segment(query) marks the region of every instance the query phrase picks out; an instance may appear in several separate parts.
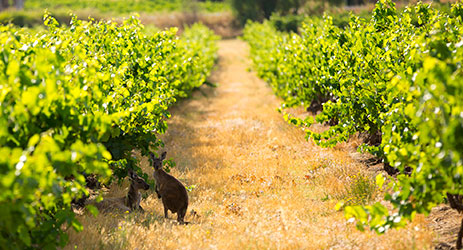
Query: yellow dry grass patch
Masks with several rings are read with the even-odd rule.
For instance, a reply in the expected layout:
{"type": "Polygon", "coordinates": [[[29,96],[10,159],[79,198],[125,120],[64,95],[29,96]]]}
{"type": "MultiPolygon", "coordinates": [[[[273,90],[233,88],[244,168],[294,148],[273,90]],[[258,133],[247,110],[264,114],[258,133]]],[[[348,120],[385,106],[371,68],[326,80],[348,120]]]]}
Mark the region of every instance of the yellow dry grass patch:
{"type": "MultiPolygon", "coordinates": [[[[72,233],[69,248],[90,249],[101,248],[116,249],[428,249],[432,247],[432,233],[427,227],[423,217],[418,217],[412,224],[401,230],[393,230],[381,236],[368,232],[360,232],[344,219],[343,213],[334,210],[335,203],[346,197],[356,175],[371,177],[372,173],[366,172],[366,167],[351,158],[345,146],[329,149],[320,148],[304,140],[304,132],[288,124],[276,110],[280,104],[267,85],[247,70],[249,63],[246,59],[247,48],[243,41],[229,40],[220,42],[220,58],[219,67],[212,79],[220,85],[217,89],[204,88],[190,99],[183,101],[171,110],[173,115],[169,122],[168,132],[163,138],[166,143],[167,158],[173,158],[178,165],[170,172],[188,186],[196,185],[189,194],[190,200],[189,211],[195,210],[200,217],[187,216],[186,221],[192,222],[184,227],[175,223],[176,215],[171,214],[168,220],[163,219],[162,203],[153,192],[141,203],[147,214],[101,214],[95,218],[89,215],[81,216],[85,228],[83,233],[72,233]]],[[[126,182],[122,187],[114,186],[107,196],[124,196],[127,186],[126,182]]],[[[145,172],[153,174],[148,162],[145,158],[141,164],[145,172]]],[[[372,191],[372,200],[379,199],[378,191],[372,191]]]]}

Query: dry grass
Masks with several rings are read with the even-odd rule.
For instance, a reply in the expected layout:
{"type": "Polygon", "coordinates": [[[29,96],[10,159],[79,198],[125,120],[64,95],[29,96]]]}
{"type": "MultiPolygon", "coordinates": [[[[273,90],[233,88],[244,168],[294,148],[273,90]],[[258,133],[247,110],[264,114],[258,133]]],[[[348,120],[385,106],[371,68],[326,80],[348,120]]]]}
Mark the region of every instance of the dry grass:
{"type": "MultiPolygon", "coordinates": [[[[404,229],[391,231],[381,236],[368,232],[358,232],[353,225],[346,222],[342,213],[333,209],[339,199],[349,196],[349,188],[355,180],[352,175],[372,176],[364,166],[352,159],[345,146],[333,149],[322,149],[304,140],[303,131],[287,124],[276,110],[280,102],[267,86],[252,73],[247,72],[248,63],[246,59],[247,47],[243,42],[235,40],[221,41],[219,68],[212,79],[220,85],[217,89],[204,88],[190,99],[184,101],[171,110],[173,115],[169,122],[169,131],[164,137],[168,158],[172,158],[178,163],[171,173],[187,185],[197,186],[189,193],[190,201],[189,212],[192,208],[201,216],[194,219],[188,215],[186,219],[192,223],[186,226],[177,225],[174,215],[167,220],[163,219],[162,204],[152,192],[142,203],[147,214],[100,215],[96,218],[86,215],[81,218],[85,227],[84,233],[71,233],[69,248],[90,249],[100,248],[113,249],[324,249],[432,249],[433,233],[429,230],[423,217],[418,216],[416,220],[404,229]]],[[[124,195],[126,186],[113,188],[108,196],[124,195]]],[[[145,158],[141,165],[146,173],[153,173],[145,158]]],[[[372,190],[370,200],[378,199],[377,191],[372,190]]]]}

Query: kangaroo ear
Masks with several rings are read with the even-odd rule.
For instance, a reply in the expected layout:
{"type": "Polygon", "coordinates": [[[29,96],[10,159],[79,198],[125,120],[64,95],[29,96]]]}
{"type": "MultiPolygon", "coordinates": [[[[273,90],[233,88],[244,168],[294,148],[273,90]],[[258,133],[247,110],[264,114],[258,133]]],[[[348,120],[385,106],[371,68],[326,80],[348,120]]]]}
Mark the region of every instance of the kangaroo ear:
{"type": "Polygon", "coordinates": [[[167,152],[165,150],[161,155],[160,159],[163,160],[167,157],[166,156],[167,152]]]}
{"type": "Polygon", "coordinates": [[[134,171],[131,169],[129,169],[128,172],[128,176],[130,179],[134,179],[135,175],[134,171]]]}
{"type": "Polygon", "coordinates": [[[150,157],[153,162],[156,158],[155,155],[151,152],[150,153],[150,157]]]}

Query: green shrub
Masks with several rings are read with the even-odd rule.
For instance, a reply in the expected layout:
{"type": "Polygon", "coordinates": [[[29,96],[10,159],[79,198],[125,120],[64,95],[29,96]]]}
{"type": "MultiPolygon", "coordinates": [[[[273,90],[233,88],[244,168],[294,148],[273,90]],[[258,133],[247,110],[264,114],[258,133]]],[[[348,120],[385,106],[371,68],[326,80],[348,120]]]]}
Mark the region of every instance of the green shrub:
{"type": "MultiPolygon", "coordinates": [[[[321,146],[331,147],[357,133],[369,134],[374,139],[359,148],[374,154],[385,161],[385,165],[397,168],[397,179],[391,179],[389,190],[393,192],[384,197],[396,208],[393,214],[381,203],[365,206],[347,206],[345,210],[346,216],[356,218],[358,228],[363,229],[366,225],[380,234],[391,228],[403,226],[418,213],[428,214],[435,205],[444,202],[446,195],[463,195],[463,87],[463,74],[461,67],[463,56],[463,4],[457,3],[453,4],[450,12],[432,8],[429,4],[418,3],[398,11],[392,1],[379,0],[369,20],[353,15],[343,30],[333,24],[332,19],[327,16],[321,21],[317,19],[307,20],[300,34],[279,34],[267,23],[261,24],[249,23],[244,30],[244,37],[250,44],[253,61],[259,75],[269,82],[276,94],[284,99],[282,111],[287,107],[300,105],[309,108],[314,101],[322,102],[322,111],[314,117],[309,116],[304,119],[285,114],[285,118],[291,123],[301,127],[306,131],[306,136],[321,146]],[[313,123],[330,123],[329,129],[319,133],[310,128],[313,123]]],[[[458,240],[461,247],[461,235],[458,240]]]]}
{"type": "Polygon", "coordinates": [[[22,27],[32,27],[34,26],[43,24],[42,18],[40,17],[44,14],[40,15],[33,15],[36,13],[23,12],[17,11],[19,12],[1,12],[0,15],[0,24],[1,24],[5,25],[10,23],[17,26],[22,27]]]}
{"type": "Polygon", "coordinates": [[[114,22],[83,22],[74,17],[68,27],[59,27],[56,19],[46,16],[45,20],[48,30],[33,34],[24,29],[19,30],[11,26],[0,26],[0,80],[2,84],[0,94],[0,152],[4,155],[0,160],[0,244],[15,249],[34,248],[54,248],[65,245],[67,240],[66,231],[71,227],[78,231],[82,229],[71,208],[71,200],[87,194],[85,179],[85,174],[94,174],[103,182],[115,177],[122,178],[126,176],[128,168],[139,169],[137,160],[132,155],[132,150],[139,150],[144,155],[163,146],[158,137],[167,129],[166,119],[171,116],[167,110],[180,97],[186,97],[191,89],[201,85],[209,74],[216,58],[216,36],[201,25],[193,26],[182,39],[177,38],[173,29],[146,36],[138,19],[130,17],[121,25],[114,22]]]}
{"type": "Polygon", "coordinates": [[[284,32],[292,32],[297,33],[299,28],[301,27],[302,23],[306,17],[302,15],[288,15],[284,16],[278,15],[272,15],[270,19],[270,21],[275,28],[279,31],[284,32]]]}

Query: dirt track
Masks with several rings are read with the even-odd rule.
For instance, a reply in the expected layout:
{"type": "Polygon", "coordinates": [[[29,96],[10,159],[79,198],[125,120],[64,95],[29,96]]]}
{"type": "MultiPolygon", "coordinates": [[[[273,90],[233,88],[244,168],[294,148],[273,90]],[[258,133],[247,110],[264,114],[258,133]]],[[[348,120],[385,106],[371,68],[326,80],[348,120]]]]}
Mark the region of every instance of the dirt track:
{"type": "MultiPolygon", "coordinates": [[[[185,219],[192,222],[187,226],[177,226],[174,214],[166,221],[163,217],[162,203],[150,192],[142,203],[147,214],[114,215],[99,215],[96,219],[89,216],[82,217],[86,229],[83,233],[71,235],[70,247],[86,248],[99,246],[103,248],[174,249],[182,248],[189,249],[261,249],[422,249],[431,248],[434,235],[423,216],[418,216],[414,223],[401,230],[393,230],[381,236],[368,232],[359,232],[354,225],[346,222],[342,213],[333,209],[338,200],[351,198],[356,195],[349,191],[360,177],[371,177],[365,166],[352,158],[349,145],[344,144],[334,149],[323,149],[305,141],[304,132],[286,123],[277,111],[280,101],[265,83],[248,70],[250,66],[246,44],[239,40],[220,41],[219,64],[210,81],[219,85],[215,88],[204,86],[189,99],[181,101],[171,111],[168,132],[163,136],[168,154],[178,165],[170,172],[193,190],[189,192],[190,200],[189,211],[193,209],[200,215],[194,219],[190,215],[185,219]]],[[[109,196],[123,196],[127,185],[112,188],[109,196]]],[[[151,174],[152,170],[145,158],[141,165],[144,171],[151,174]]],[[[372,190],[373,200],[379,200],[381,195],[372,190]]]]}

